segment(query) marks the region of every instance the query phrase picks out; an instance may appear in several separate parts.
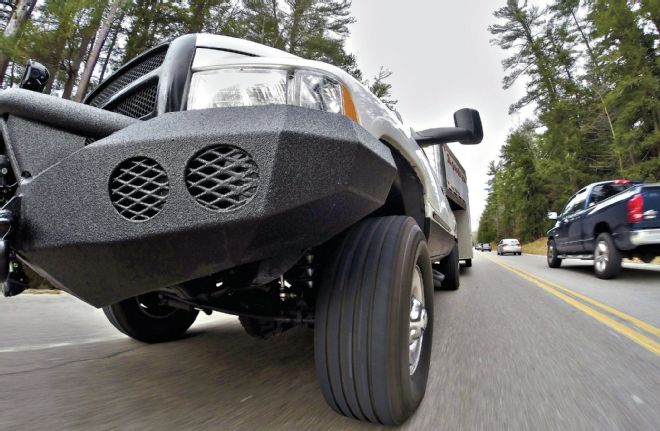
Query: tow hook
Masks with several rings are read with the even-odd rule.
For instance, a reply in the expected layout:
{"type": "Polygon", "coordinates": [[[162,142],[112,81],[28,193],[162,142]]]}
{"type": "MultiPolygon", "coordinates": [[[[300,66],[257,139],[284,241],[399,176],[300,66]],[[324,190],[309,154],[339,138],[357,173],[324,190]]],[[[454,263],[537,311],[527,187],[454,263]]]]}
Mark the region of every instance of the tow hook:
{"type": "Polygon", "coordinates": [[[0,212],[0,239],[0,283],[2,283],[2,289],[5,297],[15,296],[23,292],[27,286],[28,281],[27,276],[12,252],[8,238],[14,219],[13,213],[7,209],[2,209],[0,212]]]}

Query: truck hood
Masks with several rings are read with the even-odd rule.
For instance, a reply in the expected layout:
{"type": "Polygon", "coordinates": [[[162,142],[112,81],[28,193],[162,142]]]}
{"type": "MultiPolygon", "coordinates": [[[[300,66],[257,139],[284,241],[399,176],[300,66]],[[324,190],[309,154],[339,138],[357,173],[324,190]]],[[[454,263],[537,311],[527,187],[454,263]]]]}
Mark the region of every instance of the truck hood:
{"type": "Polygon", "coordinates": [[[242,53],[254,56],[264,57],[285,58],[300,58],[285,51],[270,47],[251,41],[225,36],[202,33],[196,35],[196,47],[203,48],[220,49],[242,53]]]}

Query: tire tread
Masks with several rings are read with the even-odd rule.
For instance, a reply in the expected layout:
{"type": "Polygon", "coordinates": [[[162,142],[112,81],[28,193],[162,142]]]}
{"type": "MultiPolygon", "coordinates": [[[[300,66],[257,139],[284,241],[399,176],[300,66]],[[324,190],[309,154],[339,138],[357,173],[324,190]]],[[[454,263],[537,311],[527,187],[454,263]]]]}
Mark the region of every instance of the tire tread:
{"type": "MultiPolygon", "coordinates": [[[[317,373],[323,394],[331,408],[343,415],[360,420],[383,424],[397,424],[402,422],[412,413],[400,393],[401,389],[393,386],[393,382],[402,377],[401,372],[390,378],[392,371],[397,369],[399,350],[393,351],[395,342],[383,342],[395,323],[389,317],[400,308],[400,301],[393,301],[395,294],[400,291],[389,287],[407,272],[391,263],[401,258],[403,246],[418,242],[424,236],[412,218],[395,216],[366,219],[348,232],[334,254],[322,283],[317,303],[317,323],[315,327],[315,357],[317,365],[317,373]]],[[[411,254],[417,251],[405,251],[404,259],[416,259],[411,254]]]]}

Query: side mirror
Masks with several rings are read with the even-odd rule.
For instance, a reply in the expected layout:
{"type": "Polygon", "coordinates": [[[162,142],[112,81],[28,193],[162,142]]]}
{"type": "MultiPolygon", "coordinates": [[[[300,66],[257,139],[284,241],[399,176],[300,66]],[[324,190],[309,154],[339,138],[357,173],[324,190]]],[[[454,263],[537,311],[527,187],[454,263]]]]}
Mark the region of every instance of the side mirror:
{"type": "Polygon", "coordinates": [[[558,218],[558,214],[555,212],[548,212],[547,214],[547,218],[551,220],[557,220],[558,218]]]}
{"type": "Polygon", "coordinates": [[[21,80],[20,87],[21,88],[41,93],[47,85],[50,75],[46,67],[39,63],[29,60],[25,68],[25,71],[21,80]]]}
{"type": "Polygon", "coordinates": [[[483,139],[483,130],[479,112],[473,109],[465,108],[455,112],[454,117],[455,127],[429,129],[415,133],[414,138],[421,147],[454,142],[459,142],[465,145],[470,145],[479,144],[483,139]]]}

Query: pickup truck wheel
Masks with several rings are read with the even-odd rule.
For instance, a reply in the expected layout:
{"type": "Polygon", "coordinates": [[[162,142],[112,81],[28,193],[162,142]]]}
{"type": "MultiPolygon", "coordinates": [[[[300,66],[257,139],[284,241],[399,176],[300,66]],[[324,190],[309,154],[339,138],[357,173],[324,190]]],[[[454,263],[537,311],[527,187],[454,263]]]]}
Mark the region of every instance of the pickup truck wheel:
{"type": "Polygon", "coordinates": [[[558,257],[558,253],[554,239],[552,239],[548,242],[547,249],[547,263],[550,268],[559,268],[563,260],[558,257]]]}
{"type": "Polygon", "coordinates": [[[468,268],[472,267],[472,259],[465,259],[465,267],[468,268]]]}
{"type": "Polygon", "coordinates": [[[433,315],[433,284],[431,263],[424,235],[414,220],[408,217],[394,216],[367,219],[350,229],[336,249],[322,278],[316,308],[315,331],[315,356],[316,370],[323,395],[330,407],[342,415],[379,424],[396,425],[403,423],[414,413],[424,396],[429,369],[432,343],[433,315]]]}
{"type": "Polygon", "coordinates": [[[603,279],[609,279],[617,277],[621,271],[622,263],[622,253],[617,249],[611,236],[609,233],[601,233],[597,238],[594,253],[594,269],[596,277],[603,279]]]}
{"type": "Polygon", "coordinates": [[[457,290],[460,286],[460,265],[458,251],[458,244],[455,244],[450,254],[441,261],[437,268],[445,277],[445,278],[441,286],[438,290],[457,290]]]}
{"type": "Polygon", "coordinates": [[[185,310],[158,303],[158,295],[154,292],[127,299],[103,308],[104,313],[110,322],[121,332],[139,341],[150,343],[164,342],[179,339],[189,328],[194,322],[198,314],[197,310],[185,310]]]}

